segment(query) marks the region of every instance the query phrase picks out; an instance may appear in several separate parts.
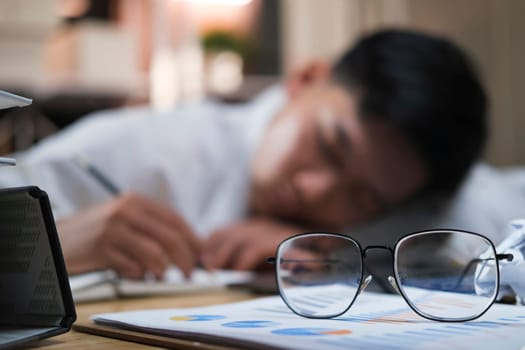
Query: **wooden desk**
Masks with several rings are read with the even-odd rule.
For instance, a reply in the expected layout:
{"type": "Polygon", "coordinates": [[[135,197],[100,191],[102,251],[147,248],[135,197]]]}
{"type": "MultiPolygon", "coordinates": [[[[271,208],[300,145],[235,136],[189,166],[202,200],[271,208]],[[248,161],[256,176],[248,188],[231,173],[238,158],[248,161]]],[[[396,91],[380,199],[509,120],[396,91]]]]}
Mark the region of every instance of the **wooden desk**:
{"type": "MultiPolygon", "coordinates": [[[[229,290],[198,293],[187,295],[141,298],[122,299],[102,302],[80,304],[76,305],[77,317],[77,321],[84,321],[88,319],[90,315],[97,313],[114,312],[139,309],[168,308],[194,307],[233,302],[254,298],[254,295],[240,290],[229,290]]],[[[156,348],[151,346],[83,333],[73,330],[68,333],[35,343],[27,348],[36,349],[76,349],[81,350],[107,348],[111,348],[111,350],[130,349],[149,349],[156,348]]]]}

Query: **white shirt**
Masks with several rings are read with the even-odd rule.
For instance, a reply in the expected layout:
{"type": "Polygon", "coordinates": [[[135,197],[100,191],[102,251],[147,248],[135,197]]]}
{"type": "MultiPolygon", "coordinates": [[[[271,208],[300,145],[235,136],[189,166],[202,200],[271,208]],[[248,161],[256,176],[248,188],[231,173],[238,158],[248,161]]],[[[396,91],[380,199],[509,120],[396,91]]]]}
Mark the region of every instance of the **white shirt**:
{"type": "Polygon", "coordinates": [[[267,124],[284,104],[285,94],[281,87],[272,87],[249,103],[238,105],[229,105],[210,100],[179,107],[173,111],[161,113],[145,108],[126,109],[100,112],[84,118],[65,130],[46,139],[31,149],[16,156],[18,166],[0,171],[0,186],[37,185],[48,193],[56,218],[67,216],[81,209],[110,198],[111,193],[72,160],[79,155],[96,167],[123,192],[132,191],[149,197],[173,207],[181,214],[200,236],[206,236],[214,229],[243,217],[246,213],[248,201],[250,159],[267,124]]]}
{"type": "Polygon", "coordinates": [[[487,237],[497,244],[507,236],[509,222],[514,219],[525,218],[525,167],[518,167],[503,169],[496,168],[480,162],[474,166],[456,193],[449,198],[426,198],[422,200],[411,202],[369,223],[348,231],[358,236],[359,241],[364,244],[391,244],[398,238],[406,234],[418,231],[438,228],[458,229],[476,232],[487,237]]]}

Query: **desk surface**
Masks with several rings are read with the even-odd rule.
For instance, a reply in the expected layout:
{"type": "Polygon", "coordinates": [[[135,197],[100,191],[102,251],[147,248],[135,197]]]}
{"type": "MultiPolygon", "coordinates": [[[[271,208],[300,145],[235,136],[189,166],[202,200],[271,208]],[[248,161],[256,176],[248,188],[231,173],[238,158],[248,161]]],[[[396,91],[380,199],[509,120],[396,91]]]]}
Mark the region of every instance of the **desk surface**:
{"type": "MultiPolygon", "coordinates": [[[[191,307],[202,306],[246,300],[254,297],[254,295],[240,290],[226,290],[220,291],[197,293],[186,295],[142,298],[133,298],[108,301],[94,303],[76,304],[77,321],[84,321],[88,319],[90,315],[97,313],[114,312],[138,309],[171,308],[191,307]]],[[[29,348],[34,349],[77,349],[82,350],[87,349],[110,348],[113,350],[128,349],[150,349],[155,347],[98,336],[87,334],[73,330],[67,333],[32,344],[29,348]]]]}

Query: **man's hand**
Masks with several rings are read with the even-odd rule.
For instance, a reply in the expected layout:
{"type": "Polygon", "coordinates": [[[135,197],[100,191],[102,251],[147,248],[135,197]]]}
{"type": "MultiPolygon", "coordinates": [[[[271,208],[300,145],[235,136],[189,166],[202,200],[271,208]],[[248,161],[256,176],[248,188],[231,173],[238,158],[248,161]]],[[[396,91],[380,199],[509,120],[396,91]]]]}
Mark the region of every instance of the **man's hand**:
{"type": "Polygon", "coordinates": [[[263,218],[252,218],[225,227],[215,231],[204,244],[203,253],[201,259],[205,267],[215,269],[229,269],[244,270],[255,269],[261,266],[267,257],[273,256],[279,243],[284,239],[292,235],[302,232],[300,228],[284,224],[274,220],[263,218]]]}
{"type": "Polygon", "coordinates": [[[167,266],[174,263],[188,276],[196,264],[200,253],[200,242],[183,218],[168,208],[151,200],[135,194],[123,194],[107,202],[93,206],[75,215],[57,222],[57,227],[69,273],[78,273],[109,268],[113,269],[122,276],[130,278],[143,278],[146,272],[153,273],[156,278],[161,278],[167,266]]]}

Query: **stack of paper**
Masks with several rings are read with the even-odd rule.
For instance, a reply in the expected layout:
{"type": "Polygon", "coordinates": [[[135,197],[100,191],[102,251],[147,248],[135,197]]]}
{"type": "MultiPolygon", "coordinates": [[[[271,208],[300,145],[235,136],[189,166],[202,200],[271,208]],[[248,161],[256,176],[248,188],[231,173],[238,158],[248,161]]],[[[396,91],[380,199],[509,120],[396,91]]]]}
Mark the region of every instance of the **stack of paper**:
{"type": "Polygon", "coordinates": [[[207,307],[178,309],[150,310],[94,315],[92,318],[97,324],[115,326],[147,333],[161,335],[198,342],[228,346],[264,349],[465,349],[522,349],[525,344],[525,307],[520,306],[496,304],[487,313],[477,320],[461,323],[450,323],[431,321],[420,317],[411,310],[400,296],[369,293],[363,293],[346,314],[334,319],[309,319],[298,316],[290,311],[279,297],[268,297],[245,302],[207,307]]]}

